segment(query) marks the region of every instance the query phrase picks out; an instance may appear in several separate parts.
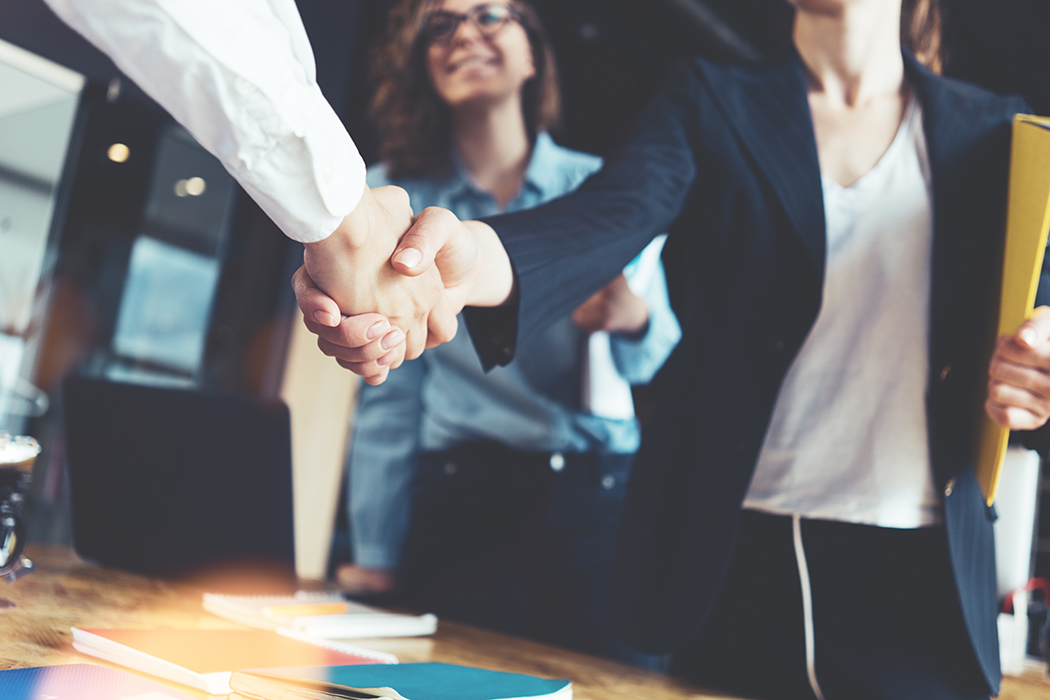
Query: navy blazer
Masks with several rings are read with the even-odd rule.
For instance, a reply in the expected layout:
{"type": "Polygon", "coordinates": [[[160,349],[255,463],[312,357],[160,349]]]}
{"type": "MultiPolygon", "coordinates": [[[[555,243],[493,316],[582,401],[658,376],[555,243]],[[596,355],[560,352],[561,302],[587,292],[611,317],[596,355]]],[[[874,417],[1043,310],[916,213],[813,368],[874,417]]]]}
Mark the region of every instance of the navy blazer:
{"type": "MultiPolygon", "coordinates": [[[[740,510],[784,374],[814,322],[820,305],[825,261],[825,221],[818,159],[802,62],[794,52],[759,68],[719,65],[698,58],[680,68],[623,149],[576,193],[535,210],[489,220],[504,242],[518,276],[519,306],[505,311],[469,310],[468,321],[480,355],[488,363],[508,361],[515,341],[570,310],[613,277],[658,231],[671,231],[664,255],[673,305],[683,327],[683,340],[655,381],[661,398],[648,423],[633,472],[614,596],[614,620],[632,642],[649,651],[673,650],[696,635],[713,605],[731,556],[740,510]]],[[[906,73],[921,102],[933,180],[934,229],[928,395],[928,425],[935,482],[942,491],[946,541],[969,637],[991,691],[996,693],[1000,679],[992,511],[985,506],[972,466],[972,444],[987,382],[986,346],[1001,257],[1011,118],[1027,108],[1020,98],[1006,98],[933,74],[906,54],[906,73]]]]}

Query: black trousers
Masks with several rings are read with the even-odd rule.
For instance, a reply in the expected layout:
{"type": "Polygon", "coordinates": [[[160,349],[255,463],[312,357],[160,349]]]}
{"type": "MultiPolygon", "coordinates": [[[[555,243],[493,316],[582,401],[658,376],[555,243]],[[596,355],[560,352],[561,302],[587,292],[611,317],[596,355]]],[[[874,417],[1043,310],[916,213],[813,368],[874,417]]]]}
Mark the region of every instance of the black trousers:
{"type": "MultiPolygon", "coordinates": [[[[989,697],[966,633],[950,569],[943,527],[902,530],[815,520],[801,520],[801,536],[811,589],[815,674],[825,700],[968,700],[989,697]]],[[[792,518],[744,511],[733,561],[714,611],[697,638],[674,655],[671,672],[703,685],[758,699],[814,699],[807,670],[802,588],[792,518]]]]}
{"type": "Polygon", "coordinates": [[[407,605],[461,621],[651,668],[664,668],[665,658],[636,653],[609,631],[606,612],[613,561],[632,455],[558,454],[515,451],[496,444],[470,444],[448,452],[425,454],[415,486],[413,514],[399,574],[400,591],[407,605]]]}

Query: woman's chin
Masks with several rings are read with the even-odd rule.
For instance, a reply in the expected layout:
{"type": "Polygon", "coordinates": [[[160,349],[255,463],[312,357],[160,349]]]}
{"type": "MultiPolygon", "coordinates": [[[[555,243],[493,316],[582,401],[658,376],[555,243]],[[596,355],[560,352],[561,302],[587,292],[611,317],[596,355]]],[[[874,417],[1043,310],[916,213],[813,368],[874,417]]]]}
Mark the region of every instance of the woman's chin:
{"type": "Polygon", "coordinates": [[[511,92],[486,88],[479,88],[460,91],[445,98],[445,102],[453,112],[462,111],[474,112],[484,109],[494,109],[513,99],[515,95],[511,92]]]}

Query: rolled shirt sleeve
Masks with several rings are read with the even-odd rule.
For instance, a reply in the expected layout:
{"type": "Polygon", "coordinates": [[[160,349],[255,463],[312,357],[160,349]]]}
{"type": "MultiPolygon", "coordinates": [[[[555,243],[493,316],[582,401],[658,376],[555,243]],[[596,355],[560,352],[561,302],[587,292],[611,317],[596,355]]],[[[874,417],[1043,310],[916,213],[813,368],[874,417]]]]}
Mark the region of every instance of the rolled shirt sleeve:
{"type": "Polygon", "coordinates": [[[188,130],[202,146],[218,158],[235,179],[288,236],[303,243],[325,239],[357,205],[365,185],[365,165],[352,140],[317,85],[313,53],[293,0],[44,0],[58,16],[112,58],[116,65],[188,130]]]}
{"type": "Polygon", "coordinates": [[[611,352],[617,371],[625,380],[634,385],[648,383],[664,364],[681,339],[681,327],[670,303],[665,273],[660,257],[667,235],[662,233],[648,245],[643,251],[624,271],[632,292],[645,300],[649,313],[649,322],[645,334],[638,338],[616,333],[611,336],[611,352]]]}

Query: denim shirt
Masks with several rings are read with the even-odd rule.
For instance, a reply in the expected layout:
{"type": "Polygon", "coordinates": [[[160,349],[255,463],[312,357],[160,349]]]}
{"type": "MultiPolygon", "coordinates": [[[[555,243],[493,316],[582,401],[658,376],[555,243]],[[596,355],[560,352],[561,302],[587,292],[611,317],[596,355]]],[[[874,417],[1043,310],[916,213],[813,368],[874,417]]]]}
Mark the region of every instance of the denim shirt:
{"type": "MultiPolygon", "coordinates": [[[[518,350],[514,363],[485,372],[462,322],[456,338],[391,371],[384,385],[362,385],[349,458],[349,503],[355,562],[363,567],[396,568],[411,509],[412,484],[420,451],[445,450],[464,443],[487,441],[526,451],[633,453],[640,445],[640,427],[635,419],[608,419],[581,411],[581,361],[588,337],[566,316],[518,350]]],[[[682,335],[670,305],[661,265],[643,295],[651,318],[644,336],[634,339],[611,335],[611,349],[617,372],[632,384],[647,383],[663,364],[682,335]]],[[[545,133],[538,134],[520,193],[506,206],[506,212],[529,208],[573,190],[601,166],[601,158],[560,147],[545,133]]],[[[414,212],[433,205],[448,209],[465,221],[501,212],[493,197],[474,186],[460,162],[455,162],[447,178],[390,180],[382,163],[368,170],[368,184],[372,187],[395,184],[407,190],[414,212]]]]}

